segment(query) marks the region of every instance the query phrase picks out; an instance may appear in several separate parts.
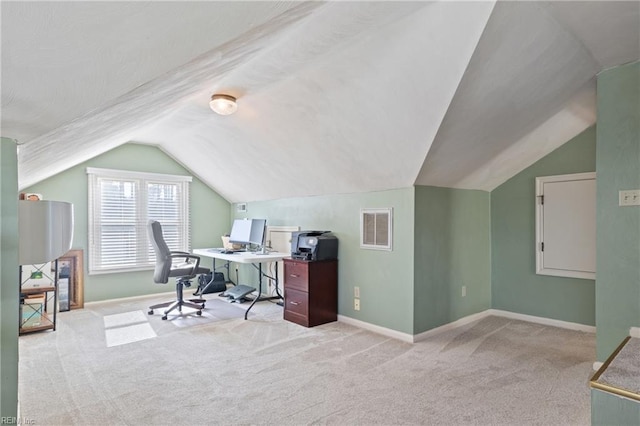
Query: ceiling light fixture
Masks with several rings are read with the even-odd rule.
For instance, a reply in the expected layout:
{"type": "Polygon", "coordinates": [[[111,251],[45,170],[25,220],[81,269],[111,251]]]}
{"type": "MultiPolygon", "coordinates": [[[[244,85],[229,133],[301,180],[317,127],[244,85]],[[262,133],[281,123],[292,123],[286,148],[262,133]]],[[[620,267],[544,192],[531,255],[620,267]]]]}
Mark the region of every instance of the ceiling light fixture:
{"type": "Polygon", "coordinates": [[[209,105],[213,111],[221,115],[229,115],[234,113],[237,109],[236,98],[232,96],[223,94],[214,94],[211,98],[209,105]]]}

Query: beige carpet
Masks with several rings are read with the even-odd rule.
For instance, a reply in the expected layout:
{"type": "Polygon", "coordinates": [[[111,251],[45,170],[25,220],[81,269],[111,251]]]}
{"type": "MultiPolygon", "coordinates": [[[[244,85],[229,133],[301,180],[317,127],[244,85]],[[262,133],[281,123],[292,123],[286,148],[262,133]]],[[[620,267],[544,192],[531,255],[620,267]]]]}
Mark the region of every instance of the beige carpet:
{"type": "Polygon", "coordinates": [[[214,295],[207,295],[211,300],[206,311],[212,315],[162,321],[160,315],[146,316],[146,306],[163,300],[154,298],[91,305],[87,309],[60,313],[58,330],[20,337],[20,393],[21,415],[39,425],[91,425],[322,424],[355,425],[384,424],[449,425],[469,424],[490,425],[590,425],[588,381],[595,356],[595,335],[496,317],[491,317],[412,345],[337,322],[309,329],[282,320],[282,308],[266,301],[257,303],[246,321],[241,318],[242,308],[222,302],[214,295]],[[109,346],[108,331],[137,326],[141,331],[130,330],[130,337],[112,338],[109,346]]]}

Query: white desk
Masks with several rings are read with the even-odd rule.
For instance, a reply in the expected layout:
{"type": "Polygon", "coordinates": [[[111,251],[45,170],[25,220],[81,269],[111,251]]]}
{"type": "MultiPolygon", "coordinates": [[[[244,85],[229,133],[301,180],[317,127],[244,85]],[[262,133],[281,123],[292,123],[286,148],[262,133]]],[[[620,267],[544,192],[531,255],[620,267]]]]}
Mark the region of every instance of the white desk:
{"type": "Polygon", "coordinates": [[[216,270],[215,260],[219,259],[226,262],[225,267],[227,271],[228,278],[230,279],[228,266],[230,262],[250,264],[258,264],[258,296],[254,298],[251,304],[245,313],[245,321],[249,311],[257,301],[262,300],[283,299],[279,292],[278,285],[278,272],[277,263],[285,258],[290,257],[290,253],[272,252],[263,254],[252,252],[238,252],[230,254],[221,253],[222,248],[203,248],[193,250],[194,254],[199,256],[212,258],[213,264],[213,274],[216,270]],[[262,278],[264,274],[262,270],[262,264],[268,262],[276,262],[275,275],[275,287],[277,296],[262,297],[262,278]]]}

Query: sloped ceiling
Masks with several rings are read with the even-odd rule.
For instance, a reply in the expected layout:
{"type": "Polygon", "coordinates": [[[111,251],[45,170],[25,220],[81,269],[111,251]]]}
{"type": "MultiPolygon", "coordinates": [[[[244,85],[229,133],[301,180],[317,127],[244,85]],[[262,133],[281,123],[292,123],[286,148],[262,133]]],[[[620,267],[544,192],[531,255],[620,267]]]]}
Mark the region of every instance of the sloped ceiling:
{"type": "Polygon", "coordinates": [[[2,136],[19,140],[19,179],[21,189],[129,141],[157,145],[231,202],[390,189],[418,184],[490,190],[595,122],[595,76],[600,70],[640,58],[640,2],[167,2],[135,3],[69,2],[2,2],[2,136]],[[232,116],[216,116],[207,105],[212,93],[228,93],[238,97],[239,111],[232,116]]]}

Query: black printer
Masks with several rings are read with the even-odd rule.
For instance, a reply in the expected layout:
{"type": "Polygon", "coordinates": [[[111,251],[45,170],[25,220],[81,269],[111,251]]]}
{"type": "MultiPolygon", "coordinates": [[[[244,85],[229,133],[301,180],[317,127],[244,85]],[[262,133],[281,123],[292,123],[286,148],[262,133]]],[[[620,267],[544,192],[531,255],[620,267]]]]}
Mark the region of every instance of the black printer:
{"type": "Polygon", "coordinates": [[[329,260],[337,259],[338,249],[338,240],[336,236],[330,234],[332,231],[297,231],[292,233],[291,256],[294,259],[299,259],[312,261],[329,260]]]}

